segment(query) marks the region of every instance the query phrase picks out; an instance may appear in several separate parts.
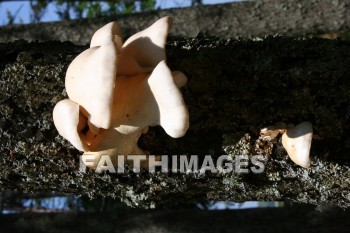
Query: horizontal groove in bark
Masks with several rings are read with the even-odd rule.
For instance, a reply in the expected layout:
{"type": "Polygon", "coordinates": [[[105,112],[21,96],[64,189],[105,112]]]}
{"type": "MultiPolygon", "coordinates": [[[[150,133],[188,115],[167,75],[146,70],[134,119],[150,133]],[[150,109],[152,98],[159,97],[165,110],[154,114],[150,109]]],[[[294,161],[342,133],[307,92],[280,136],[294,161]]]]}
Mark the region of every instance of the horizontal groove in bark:
{"type": "Polygon", "coordinates": [[[190,129],[182,139],[172,139],[159,127],[154,127],[140,139],[140,146],[154,154],[177,155],[181,154],[212,155],[216,157],[222,154],[251,156],[258,153],[264,156],[266,169],[262,174],[209,174],[202,176],[195,173],[183,174],[150,174],[144,171],[140,174],[129,172],[121,175],[109,174],[81,173],[78,169],[79,153],[65,140],[58,136],[52,122],[52,110],[56,102],[66,97],[64,90],[64,75],[69,62],[86,47],[61,42],[29,43],[22,41],[0,45],[0,53],[5,55],[0,58],[0,149],[1,153],[0,168],[0,190],[14,189],[23,192],[40,192],[49,190],[62,193],[119,197],[129,205],[147,208],[169,203],[196,200],[230,200],[239,202],[250,200],[290,200],[313,204],[332,204],[348,208],[350,201],[350,176],[348,152],[350,145],[349,129],[350,99],[350,43],[345,41],[333,41],[320,39],[268,37],[260,41],[246,40],[221,40],[205,37],[192,38],[171,38],[167,46],[168,64],[174,70],[182,70],[188,77],[190,82],[182,89],[190,114],[190,129]],[[313,165],[311,169],[305,169],[295,166],[288,158],[279,139],[265,145],[272,150],[271,154],[256,148],[260,129],[280,121],[297,124],[302,121],[312,121],[315,135],[311,153],[313,165]]]}

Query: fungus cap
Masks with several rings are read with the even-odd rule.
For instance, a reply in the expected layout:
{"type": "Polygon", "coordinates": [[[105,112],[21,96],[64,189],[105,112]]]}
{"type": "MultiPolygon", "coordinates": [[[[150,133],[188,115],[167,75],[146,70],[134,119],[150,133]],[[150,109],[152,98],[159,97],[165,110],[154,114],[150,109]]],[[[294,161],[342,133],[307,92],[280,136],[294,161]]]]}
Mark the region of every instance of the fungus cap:
{"type": "Polygon", "coordinates": [[[153,123],[155,124],[159,123],[164,129],[168,135],[175,138],[182,137],[186,132],[189,126],[189,116],[187,108],[180,91],[178,85],[184,85],[187,81],[186,76],[181,73],[177,72],[174,76],[166,64],[165,61],[161,61],[154,70],[148,80],[150,87],[155,99],[159,109],[159,121],[153,123]]]}
{"type": "Polygon", "coordinates": [[[303,122],[293,127],[288,129],[282,136],[282,143],[292,161],[298,165],[305,168],[310,168],[310,160],[309,156],[310,152],[313,133],[312,124],[309,122],[303,122]]]}
{"type": "Polygon", "coordinates": [[[117,51],[119,52],[122,46],[122,39],[121,41],[122,35],[121,28],[117,22],[111,22],[96,31],[93,35],[90,44],[90,48],[93,47],[100,46],[113,43],[116,44],[117,51]]]}
{"type": "Polygon", "coordinates": [[[115,79],[117,71],[117,48],[114,42],[112,42],[93,47],[83,52],[76,57],[69,66],[66,74],[65,85],[69,98],[83,107],[89,115],[89,121],[98,128],[109,128],[111,124],[113,99],[115,84],[115,79]]]}
{"type": "Polygon", "coordinates": [[[76,148],[81,151],[88,151],[88,146],[85,139],[84,141],[84,136],[80,133],[86,125],[86,120],[79,110],[79,105],[75,103],[68,99],[66,99],[57,103],[54,108],[53,112],[53,116],[54,124],[60,135],[70,141],[72,145],[76,148]]]}
{"type": "Polygon", "coordinates": [[[172,23],[172,18],[168,16],[162,18],[158,20],[148,28],[142,31],[135,34],[125,41],[122,47],[122,54],[127,54],[134,59],[140,66],[144,68],[151,67],[156,67],[162,60],[166,60],[165,47],[168,33],[171,27],[172,23]]]}

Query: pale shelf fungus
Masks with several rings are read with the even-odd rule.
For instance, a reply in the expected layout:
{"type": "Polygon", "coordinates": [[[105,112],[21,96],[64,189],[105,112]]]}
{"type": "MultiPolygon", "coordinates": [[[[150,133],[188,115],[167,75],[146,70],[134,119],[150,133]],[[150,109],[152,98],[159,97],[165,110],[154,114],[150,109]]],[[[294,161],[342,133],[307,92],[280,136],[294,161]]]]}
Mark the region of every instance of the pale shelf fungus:
{"type": "Polygon", "coordinates": [[[300,166],[305,168],[309,168],[311,164],[310,159],[310,152],[313,134],[313,130],[311,122],[303,122],[295,126],[291,125],[288,126],[284,123],[280,122],[275,124],[274,126],[270,126],[266,128],[261,129],[260,134],[262,139],[268,141],[275,138],[280,134],[282,134],[282,144],[289,156],[292,161],[296,164],[300,166]]]}
{"type": "Polygon", "coordinates": [[[189,116],[187,108],[179,88],[187,83],[187,77],[180,71],[171,71],[166,64],[165,46],[168,32],[172,23],[172,18],[165,17],[160,19],[148,28],[132,36],[123,43],[120,27],[117,22],[111,22],[95,32],[91,40],[90,48],[84,51],[75,58],[69,66],[66,74],[65,85],[69,99],[62,100],[57,103],[53,111],[54,123],[60,135],[69,141],[77,149],[84,152],[83,156],[93,154],[96,162],[87,165],[92,168],[96,168],[101,155],[108,155],[112,157],[116,155],[147,154],[136,145],[140,135],[147,132],[149,126],[161,125],[169,136],[176,138],[181,137],[186,133],[189,126],[189,116]]]}

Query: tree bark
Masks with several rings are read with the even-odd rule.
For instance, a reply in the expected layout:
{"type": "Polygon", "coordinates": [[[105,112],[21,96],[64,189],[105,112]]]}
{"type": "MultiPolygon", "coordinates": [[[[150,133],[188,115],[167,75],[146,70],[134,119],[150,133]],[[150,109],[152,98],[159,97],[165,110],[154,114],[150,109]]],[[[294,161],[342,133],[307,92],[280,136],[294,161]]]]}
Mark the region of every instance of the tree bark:
{"type": "Polygon", "coordinates": [[[69,41],[78,44],[88,44],[93,33],[99,28],[112,21],[118,21],[122,26],[124,34],[127,37],[143,29],[154,22],[161,17],[168,15],[174,17],[174,24],[171,33],[176,36],[196,37],[199,33],[209,36],[215,36],[220,38],[251,37],[260,37],[266,35],[272,35],[276,34],[289,36],[304,35],[318,35],[328,33],[336,33],[349,32],[350,18],[350,4],[348,0],[339,0],[335,1],[321,0],[306,1],[302,0],[259,0],[257,1],[246,1],[227,4],[198,6],[189,8],[173,9],[140,13],[129,15],[121,15],[116,18],[98,18],[69,21],[0,27],[0,42],[6,42],[24,38],[29,41],[46,41],[50,40],[69,41]]]}
{"type": "Polygon", "coordinates": [[[260,41],[248,40],[220,40],[204,37],[199,37],[191,39],[170,38],[167,48],[168,63],[172,70],[181,70],[188,76],[189,82],[182,90],[190,115],[190,128],[186,135],[179,139],[170,138],[160,127],[152,127],[149,132],[140,139],[139,145],[151,154],[165,155],[211,155],[216,158],[223,154],[252,156],[263,155],[265,170],[261,174],[213,173],[201,174],[194,172],[183,174],[173,172],[152,174],[143,169],[140,175],[128,169],[125,174],[98,174],[91,171],[84,173],[79,170],[79,152],[58,134],[52,122],[52,109],[58,101],[67,97],[64,88],[64,76],[68,65],[74,57],[86,48],[66,42],[29,43],[22,41],[0,45],[0,97],[0,190],[15,190],[26,193],[50,191],[78,195],[117,197],[129,205],[147,208],[185,201],[222,200],[241,202],[250,200],[265,201],[289,200],[312,204],[329,204],[347,208],[350,204],[350,172],[348,150],[350,146],[349,120],[350,112],[350,46],[349,42],[320,39],[267,37],[260,41]],[[295,124],[307,120],[313,124],[314,136],[311,152],[312,166],[309,170],[299,167],[289,160],[279,138],[261,147],[259,139],[260,129],[280,121],[295,124]]]}

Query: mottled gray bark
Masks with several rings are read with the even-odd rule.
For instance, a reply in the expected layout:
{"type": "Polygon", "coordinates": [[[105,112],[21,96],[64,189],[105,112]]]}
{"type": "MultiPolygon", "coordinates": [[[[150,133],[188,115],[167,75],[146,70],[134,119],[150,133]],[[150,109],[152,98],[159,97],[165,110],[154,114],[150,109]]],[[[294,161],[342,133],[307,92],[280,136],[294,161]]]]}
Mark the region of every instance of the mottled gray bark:
{"type": "Polygon", "coordinates": [[[79,152],[58,135],[52,121],[52,110],[56,102],[66,97],[64,86],[65,71],[71,60],[85,48],[66,42],[29,43],[22,41],[0,45],[0,110],[0,191],[9,189],[24,192],[55,192],[96,196],[110,196],[119,198],[130,206],[151,207],[184,201],[223,200],[240,202],[251,200],[265,201],[274,200],[289,200],[313,204],[332,204],[347,208],[350,204],[350,173],[348,149],[350,145],[349,117],[350,113],[350,42],[315,39],[298,39],[278,37],[267,37],[261,41],[243,40],[220,41],[212,38],[199,37],[194,39],[171,39],[167,47],[168,63],[173,70],[182,70],[188,77],[190,82],[182,89],[190,114],[190,129],[182,139],[172,139],[159,127],[154,127],[140,139],[140,146],[152,154],[179,155],[210,155],[217,157],[222,154],[238,155],[243,154],[249,157],[258,154],[263,156],[266,169],[260,174],[217,174],[209,173],[205,176],[193,172],[188,174],[162,173],[150,174],[146,171],[136,175],[130,171],[124,174],[107,174],[83,173],[79,171],[79,152]],[[311,154],[313,166],[308,170],[292,164],[281,144],[280,139],[259,146],[259,132],[261,128],[280,121],[287,123],[312,122],[314,129],[314,137],[311,154]]]}
{"type": "Polygon", "coordinates": [[[98,18],[73,21],[60,22],[26,25],[17,25],[4,27],[0,27],[0,42],[12,41],[18,39],[25,39],[31,41],[43,41],[50,40],[69,41],[79,44],[88,44],[92,34],[99,28],[108,22],[117,20],[122,26],[125,37],[143,29],[154,22],[159,18],[168,15],[174,17],[174,23],[172,31],[172,35],[195,37],[199,33],[222,38],[247,37],[253,37],[276,34],[293,36],[298,35],[317,35],[325,33],[348,32],[350,23],[350,4],[348,0],[339,0],[335,1],[323,0],[315,0],[311,1],[299,0],[259,0],[257,1],[248,1],[229,4],[206,6],[200,6],[191,8],[166,10],[162,11],[155,11],[130,15],[122,15],[115,18],[98,18]]]}

